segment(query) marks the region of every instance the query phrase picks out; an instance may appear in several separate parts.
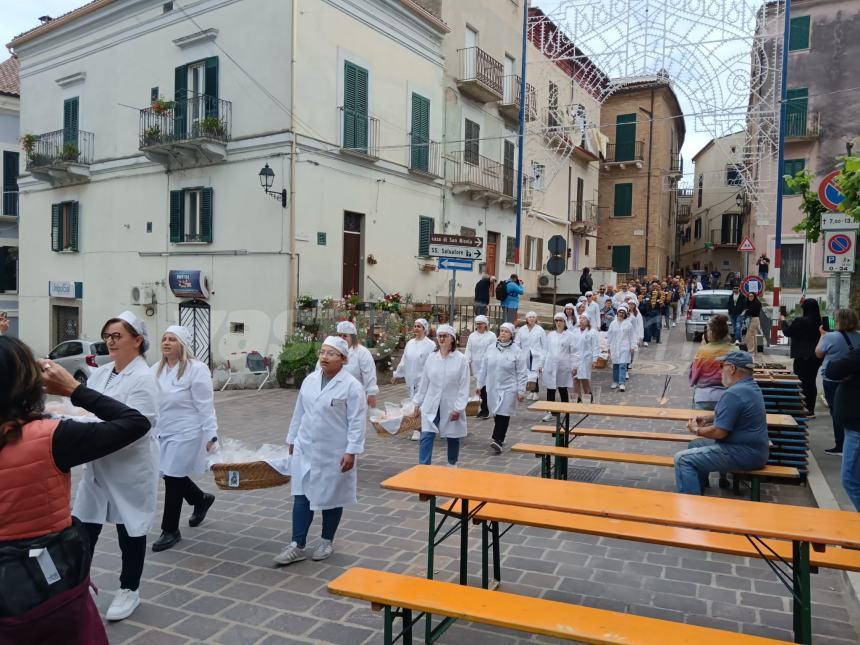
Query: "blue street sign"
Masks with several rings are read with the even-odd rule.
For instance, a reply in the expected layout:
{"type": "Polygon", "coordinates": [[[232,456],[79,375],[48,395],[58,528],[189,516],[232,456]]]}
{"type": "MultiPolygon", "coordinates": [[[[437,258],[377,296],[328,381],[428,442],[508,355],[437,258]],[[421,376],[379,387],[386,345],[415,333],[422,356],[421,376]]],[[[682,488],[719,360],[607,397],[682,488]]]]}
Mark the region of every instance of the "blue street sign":
{"type": "Polygon", "coordinates": [[[473,269],[473,262],[470,260],[458,258],[448,258],[440,257],[438,260],[438,269],[443,270],[470,271],[470,273],[473,269]]]}

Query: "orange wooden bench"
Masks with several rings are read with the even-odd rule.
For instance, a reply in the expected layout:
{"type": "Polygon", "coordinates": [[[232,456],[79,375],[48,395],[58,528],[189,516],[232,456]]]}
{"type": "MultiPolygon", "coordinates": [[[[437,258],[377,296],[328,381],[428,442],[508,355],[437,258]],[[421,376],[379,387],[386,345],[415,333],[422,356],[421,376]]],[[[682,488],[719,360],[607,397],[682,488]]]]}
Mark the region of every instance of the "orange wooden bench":
{"type": "MultiPolygon", "coordinates": [[[[677,433],[655,432],[593,428],[573,427],[570,431],[571,438],[580,436],[587,437],[599,437],[623,439],[636,439],[660,441],[681,442],[687,443],[696,437],[688,433],[683,434],[677,433]]],[[[556,430],[556,426],[544,425],[536,425],[531,428],[532,432],[547,434],[555,434],[556,430]]]]}

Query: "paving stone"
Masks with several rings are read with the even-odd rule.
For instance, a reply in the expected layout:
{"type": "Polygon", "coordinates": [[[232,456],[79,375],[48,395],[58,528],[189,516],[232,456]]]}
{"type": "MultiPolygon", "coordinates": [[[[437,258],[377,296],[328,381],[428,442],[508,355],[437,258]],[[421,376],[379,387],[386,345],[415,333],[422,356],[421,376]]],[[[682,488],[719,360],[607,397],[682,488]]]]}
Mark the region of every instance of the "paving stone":
{"type": "Polygon", "coordinates": [[[349,643],[362,643],[373,636],[373,632],[367,629],[331,622],[324,622],[308,635],[309,637],[324,642],[340,644],[349,643]]]}
{"type": "Polygon", "coordinates": [[[217,642],[226,645],[252,645],[259,642],[268,635],[266,632],[243,625],[233,625],[213,639],[213,642],[217,642]]]}
{"type": "Polygon", "coordinates": [[[666,579],[682,581],[708,585],[712,584],[713,577],[710,573],[670,567],[666,567],[664,571],[664,576],[666,579]]]}
{"type": "Polygon", "coordinates": [[[740,593],[742,605],[767,609],[782,610],[785,606],[785,602],[783,598],[747,592],[740,593]]]}
{"type": "Polygon", "coordinates": [[[717,586],[722,588],[748,591],[752,589],[752,582],[748,579],[735,576],[715,575],[715,581],[717,586]]]}
{"type": "Polygon", "coordinates": [[[717,602],[711,602],[711,615],[716,618],[728,619],[733,621],[748,622],[755,622],[756,618],[756,611],[754,608],[736,604],[717,602]]]}
{"type": "Polygon", "coordinates": [[[218,594],[232,599],[248,601],[256,599],[269,591],[267,587],[260,585],[250,584],[242,582],[236,582],[218,591],[218,594]]]}
{"type": "Polygon", "coordinates": [[[172,634],[157,630],[149,630],[128,642],[134,645],[182,645],[188,642],[189,639],[183,636],[172,634]]]}
{"type": "Polygon", "coordinates": [[[196,639],[207,640],[223,629],[229,626],[229,623],[223,621],[210,615],[193,615],[186,618],[172,627],[172,630],[179,633],[196,639]]]}
{"type": "Polygon", "coordinates": [[[274,590],[257,599],[258,603],[280,610],[286,610],[302,612],[308,610],[320,601],[318,599],[308,595],[281,590],[274,590]]]}
{"type": "Polygon", "coordinates": [[[163,629],[174,624],[188,615],[186,612],[179,611],[172,609],[154,605],[147,602],[142,602],[133,614],[133,618],[134,622],[139,623],[153,627],[163,629]]]}
{"type": "Polygon", "coordinates": [[[132,639],[142,633],[145,629],[143,626],[135,625],[128,621],[121,621],[117,622],[106,622],[105,627],[109,641],[114,644],[124,643],[132,639]]]}
{"type": "Polygon", "coordinates": [[[202,595],[184,607],[185,610],[205,615],[215,615],[235,603],[233,599],[210,595],[202,595]]]}
{"type": "MultiPolygon", "coordinates": [[[[268,630],[292,636],[299,636],[304,634],[313,628],[318,624],[318,619],[315,612],[314,617],[304,616],[296,613],[280,611],[263,626],[268,630]]],[[[353,605],[347,605],[351,612],[355,609],[353,605]]],[[[372,614],[368,608],[367,614],[372,614]]],[[[377,617],[373,616],[373,620],[377,620],[377,617]]],[[[378,623],[371,626],[378,627],[378,623]]]]}

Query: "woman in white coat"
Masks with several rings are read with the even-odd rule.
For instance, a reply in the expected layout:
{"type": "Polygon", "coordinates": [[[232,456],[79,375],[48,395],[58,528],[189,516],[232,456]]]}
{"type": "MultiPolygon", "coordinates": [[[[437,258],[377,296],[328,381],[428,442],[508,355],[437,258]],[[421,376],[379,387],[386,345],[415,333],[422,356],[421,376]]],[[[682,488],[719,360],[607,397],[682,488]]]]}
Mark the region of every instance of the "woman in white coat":
{"type": "MultiPolygon", "coordinates": [[[[545,332],[541,326],[537,324],[538,317],[535,311],[529,311],[526,316],[526,323],[517,330],[515,338],[516,344],[526,353],[527,359],[528,383],[537,383],[543,359],[545,336],[545,332]]],[[[534,391],[526,396],[531,400],[538,400],[539,396],[538,392],[534,391]]]]}
{"type": "Polygon", "coordinates": [[[616,313],[616,318],[610,326],[606,336],[610,359],[613,365],[613,380],[610,388],[625,391],[625,385],[627,366],[632,356],[632,353],[638,342],[634,328],[628,318],[628,310],[626,306],[621,306],[616,313]]]}
{"type": "Polygon", "coordinates": [[[588,291],[586,294],[586,304],[585,313],[589,318],[591,325],[591,329],[599,330],[600,326],[600,306],[594,296],[593,291],[588,291]]]}
{"type": "Polygon", "coordinates": [[[518,402],[524,401],[528,374],[526,354],[514,342],[515,327],[510,323],[503,323],[501,327],[496,345],[488,350],[480,367],[478,378],[478,388],[486,387],[490,411],[494,416],[494,427],[492,436],[491,447],[497,454],[501,454],[511,417],[514,413],[518,402]]]}
{"type": "MultiPolygon", "coordinates": [[[[156,509],[159,471],[159,449],[155,433],[151,432],[123,449],[84,465],[72,512],[83,524],[88,533],[93,554],[103,523],[115,523],[122,557],[120,588],[106,613],[107,620],[122,620],[131,615],[140,603],[138,590],[146,551],[146,536],[151,527],[156,509]]],[[[131,312],[126,311],[106,322],[100,333],[113,361],[96,369],[88,379],[88,387],[111,397],[146,416],[153,428],[157,427],[159,404],[158,386],[143,356],[150,346],[145,323],[131,312]]]]}
{"type": "MultiPolygon", "coordinates": [[[[575,366],[575,359],[577,351],[576,340],[572,333],[566,329],[566,319],[564,315],[559,313],[554,316],[555,329],[547,333],[545,345],[545,355],[541,373],[543,382],[547,390],[547,401],[555,401],[556,390],[558,391],[561,402],[569,402],[568,388],[572,387],[573,381],[572,373],[575,366]]],[[[546,423],[554,418],[551,413],[547,413],[543,418],[546,423]]]]}
{"type": "MultiPolygon", "coordinates": [[[[497,339],[496,334],[488,330],[488,320],[486,316],[482,315],[475,316],[475,330],[469,335],[466,348],[465,355],[471,371],[471,374],[477,378],[478,369],[488,348],[494,345],[497,339]]],[[[479,394],[481,401],[481,406],[476,418],[485,419],[489,417],[489,410],[487,404],[487,400],[486,387],[480,389],[479,394]]]]}
{"type": "Polygon", "coordinates": [[[629,380],[630,376],[629,372],[635,359],[636,354],[644,341],[644,318],[639,311],[638,306],[638,300],[628,296],[625,303],[629,316],[629,320],[634,329],[637,340],[637,345],[631,353],[631,359],[627,369],[626,380],[629,380]]]}
{"type": "Polygon", "coordinates": [[[361,383],[365,390],[368,406],[372,408],[376,407],[378,392],[376,364],[369,350],[358,342],[358,333],[355,324],[350,321],[339,321],[336,330],[337,336],[345,340],[349,347],[348,363],[343,367],[361,383]]]}
{"type": "Polygon", "coordinates": [[[333,552],[333,541],[345,506],[357,504],[357,481],[356,456],[364,451],[367,409],[365,390],[359,382],[344,369],[350,352],[345,340],[330,335],[324,341],[319,354],[320,367],[302,382],[286,439],[291,459],[293,505],[291,543],[273,559],[280,566],[306,559],[306,539],[316,511],[322,511],[322,536],[310,558],[316,561],[327,559],[333,552]]]}
{"type": "Polygon", "coordinates": [[[212,381],[209,369],[205,364],[193,357],[191,332],[185,327],[174,325],[167,328],[161,342],[162,360],[151,367],[160,389],[160,404],[158,425],[155,429],[160,448],[160,469],[165,485],[165,497],[160,536],[152,546],[154,553],[171,548],[181,540],[179,522],[183,499],[194,508],[188,526],[195,527],[201,524],[215,499],[214,495],[205,493],[191,480],[190,476],[207,473],[207,452],[214,450],[218,440],[212,381]]]}
{"type": "Polygon", "coordinates": [[[467,433],[465,408],[469,397],[469,365],[464,355],[457,351],[455,330],[449,325],[438,325],[436,335],[439,345],[437,350],[427,358],[419,390],[413,399],[416,409],[415,414],[421,418],[421,426],[419,448],[419,464],[432,464],[433,445],[437,435],[447,440],[447,462],[449,466],[456,466],[459,456],[460,441],[467,433]]]}
{"type": "Polygon", "coordinates": [[[573,384],[577,402],[582,402],[582,395],[588,395],[592,404],[594,399],[591,389],[591,378],[592,368],[599,355],[600,347],[598,333],[591,325],[591,319],[586,315],[581,315],[578,328],[572,332],[576,339],[577,352],[574,367],[575,374],[573,384]]]}
{"type": "Polygon", "coordinates": [[[576,308],[573,303],[566,303],[563,308],[563,313],[566,326],[567,329],[574,329],[577,325],[577,321],[578,317],[576,312],[576,308]]]}
{"type": "MultiPolygon", "coordinates": [[[[425,364],[428,356],[436,350],[436,344],[427,337],[429,333],[429,324],[426,319],[420,318],[415,320],[413,328],[414,338],[409,340],[406,344],[400,361],[393,374],[392,384],[399,378],[404,378],[407,386],[409,398],[414,397],[417,393],[420,386],[425,364]]],[[[421,432],[416,430],[410,438],[414,441],[418,441],[421,432]]]]}

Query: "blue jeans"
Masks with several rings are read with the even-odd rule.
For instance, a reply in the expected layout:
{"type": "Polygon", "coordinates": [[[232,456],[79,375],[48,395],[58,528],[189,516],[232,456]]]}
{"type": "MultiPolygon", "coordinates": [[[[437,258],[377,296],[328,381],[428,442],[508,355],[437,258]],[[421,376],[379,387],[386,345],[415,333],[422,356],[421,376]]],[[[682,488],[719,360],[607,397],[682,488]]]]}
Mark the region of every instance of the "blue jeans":
{"type": "Polygon", "coordinates": [[[734,340],[739,342],[742,340],[742,336],[743,322],[744,318],[742,314],[731,316],[731,320],[733,327],[734,340]]]}
{"type": "MultiPolygon", "coordinates": [[[[419,444],[419,464],[426,465],[430,465],[432,461],[433,446],[437,433],[421,431],[420,435],[419,444]]],[[[449,464],[454,465],[458,462],[460,443],[460,438],[447,438],[447,459],[449,464]]]]}
{"type": "Polygon", "coordinates": [[[712,401],[708,401],[696,402],[694,401],[692,405],[693,409],[711,411],[715,410],[716,404],[717,402],[712,401]]]}
{"type": "Polygon", "coordinates": [[[823,388],[825,397],[832,419],[833,430],[835,443],[835,447],[842,450],[844,441],[844,426],[838,421],[838,417],[834,413],[834,401],[835,395],[839,382],[822,379],[823,388]]]}
{"type": "Polygon", "coordinates": [[[651,342],[652,338],[656,343],[660,343],[661,325],[661,317],[659,313],[650,314],[644,318],[644,342],[651,342]]]}
{"type": "MultiPolygon", "coordinates": [[[[293,500],[292,522],[293,520],[292,539],[299,547],[304,548],[309,530],[315,513],[310,508],[309,500],[303,495],[294,495],[293,500]]],[[[343,511],[342,507],[322,510],[322,538],[326,540],[333,540],[341,519],[343,511]]]]}
{"type": "Polygon", "coordinates": [[[613,382],[619,384],[625,384],[628,365],[627,363],[615,363],[613,362],[612,366],[613,378],[613,382]]]}
{"type": "Polygon", "coordinates": [[[704,438],[699,438],[691,441],[688,448],[677,453],[674,458],[676,482],[676,489],[680,493],[701,495],[711,472],[727,473],[733,470],[745,470],[763,466],[763,464],[756,464],[750,459],[740,459],[712,440],[704,438]]]}
{"type": "Polygon", "coordinates": [[[856,428],[845,428],[841,473],[842,483],[845,490],[854,505],[856,510],[860,513],[860,427],[856,428]]]}

